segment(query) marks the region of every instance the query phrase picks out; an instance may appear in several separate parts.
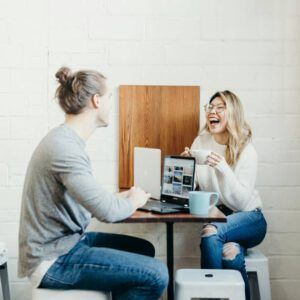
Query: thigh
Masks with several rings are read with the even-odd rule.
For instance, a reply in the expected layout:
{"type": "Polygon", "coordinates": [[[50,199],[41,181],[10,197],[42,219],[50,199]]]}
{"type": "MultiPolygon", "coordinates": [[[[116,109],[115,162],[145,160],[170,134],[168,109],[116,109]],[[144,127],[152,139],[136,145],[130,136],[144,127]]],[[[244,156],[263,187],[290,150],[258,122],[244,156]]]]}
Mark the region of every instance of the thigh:
{"type": "Polygon", "coordinates": [[[114,249],[144,255],[152,257],[156,256],[155,255],[155,250],[154,246],[150,242],[140,238],[120,234],[93,232],[86,233],[84,242],[91,247],[102,247],[114,249]]]}
{"type": "Polygon", "coordinates": [[[211,223],[218,228],[218,234],[222,239],[224,243],[229,242],[235,242],[246,248],[250,248],[260,243],[263,239],[266,233],[266,227],[267,229],[265,218],[260,210],[253,211],[243,212],[238,212],[231,215],[227,216],[227,223],[211,223]]]}
{"type": "Polygon", "coordinates": [[[41,285],[42,288],[65,289],[86,289],[117,292],[122,291],[140,284],[150,285],[154,278],[158,278],[166,272],[163,264],[153,258],[146,256],[103,247],[90,247],[84,244],[78,245],[75,250],[59,258],[51,267],[43,278],[41,285]]]}

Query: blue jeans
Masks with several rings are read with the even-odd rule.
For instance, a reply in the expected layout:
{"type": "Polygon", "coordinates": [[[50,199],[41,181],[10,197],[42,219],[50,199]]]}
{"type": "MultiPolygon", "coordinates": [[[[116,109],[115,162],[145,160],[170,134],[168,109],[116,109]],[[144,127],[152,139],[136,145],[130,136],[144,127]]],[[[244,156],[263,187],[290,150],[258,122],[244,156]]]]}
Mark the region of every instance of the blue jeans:
{"type": "Polygon", "coordinates": [[[227,223],[211,223],[216,229],[216,233],[201,236],[202,238],[200,247],[201,249],[201,267],[208,269],[232,269],[240,271],[245,283],[246,300],[250,300],[250,293],[249,282],[245,266],[245,261],[244,257],[248,248],[251,248],[261,243],[265,236],[267,228],[267,224],[263,214],[260,209],[254,209],[256,210],[245,212],[238,212],[227,216],[227,223]],[[231,241],[239,249],[238,254],[233,258],[228,259],[223,256],[223,246],[231,241]]]}
{"type": "Polygon", "coordinates": [[[122,300],[158,300],[168,284],[168,271],[165,264],[153,258],[155,250],[152,244],[145,240],[133,237],[123,235],[104,233],[88,232],[67,254],[59,257],[46,273],[39,287],[53,289],[80,289],[89,290],[110,291],[113,295],[113,299],[122,300]]]}

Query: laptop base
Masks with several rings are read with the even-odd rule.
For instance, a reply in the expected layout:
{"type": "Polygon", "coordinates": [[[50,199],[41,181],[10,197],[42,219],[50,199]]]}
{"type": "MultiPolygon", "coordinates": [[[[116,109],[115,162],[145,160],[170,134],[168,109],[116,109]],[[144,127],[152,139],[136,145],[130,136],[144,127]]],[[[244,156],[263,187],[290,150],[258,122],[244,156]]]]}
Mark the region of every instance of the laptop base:
{"type": "Polygon", "coordinates": [[[178,213],[181,214],[185,213],[188,214],[190,213],[188,209],[186,210],[170,209],[165,209],[161,208],[163,209],[158,210],[160,209],[153,209],[152,208],[151,213],[156,214],[174,214],[178,213]]]}
{"type": "Polygon", "coordinates": [[[150,199],[143,207],[139,208],[137,209],[141,211],[153,212],[151,213],[161,214],[180,213],[190,213],[189,208],[174,204],[161,202],[162,201],[154,200],[150,199]]]}

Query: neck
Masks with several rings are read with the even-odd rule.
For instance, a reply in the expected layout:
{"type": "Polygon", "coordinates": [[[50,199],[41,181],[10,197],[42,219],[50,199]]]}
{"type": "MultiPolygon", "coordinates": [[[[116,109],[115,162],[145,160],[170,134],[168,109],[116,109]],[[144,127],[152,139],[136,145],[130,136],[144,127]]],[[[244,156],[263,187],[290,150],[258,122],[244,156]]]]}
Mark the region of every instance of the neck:
{"type": "Polygon", "coordinates": [[[82,139],[86,141],[92,134],[98,126],[97,125],[93,117],[88,113],[81,113],[77,115],[67,114],[65,117],[65,123],[77,133],[82,139]]]}
{"type": "Polygon", "coordinates": [[[226,130],[226,132],[215,134],[213,134],[213,137],[215,141],[219,144],[223,145],[227,145],[228,144],[228,140],[229,136],[228,137],[228,133],[226,130]]]}

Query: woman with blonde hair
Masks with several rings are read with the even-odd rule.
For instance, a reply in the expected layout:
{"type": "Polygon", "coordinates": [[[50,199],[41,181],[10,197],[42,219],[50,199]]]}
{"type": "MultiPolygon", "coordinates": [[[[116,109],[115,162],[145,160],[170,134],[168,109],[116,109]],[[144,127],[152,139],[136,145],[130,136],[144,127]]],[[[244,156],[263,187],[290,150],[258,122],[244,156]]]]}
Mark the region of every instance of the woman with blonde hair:
{"type": "Polygon", "coordinates": [[[258,245],[265,237],[267,226],[262,210],[262,203],[258,192],[255,187],[257,168],[257,154],[251,140],[252,132],[244,117],[243,107],[238,97],[230,91],[216,92],[205,107],[206,119],[206,126],[195,139],[190,150],[186,148],[183,154],[195,156],[197,164],[196,180],[201,190],[218,192],[220,197],[218,208],[227,215],[227,223],[212,223],[204,225],[201,235],[201,267],[209,269],[234,269],[240,271],[245,282],[246,299],[250,300],[250,292],[244,257],[248,248],[258,245]]]}

